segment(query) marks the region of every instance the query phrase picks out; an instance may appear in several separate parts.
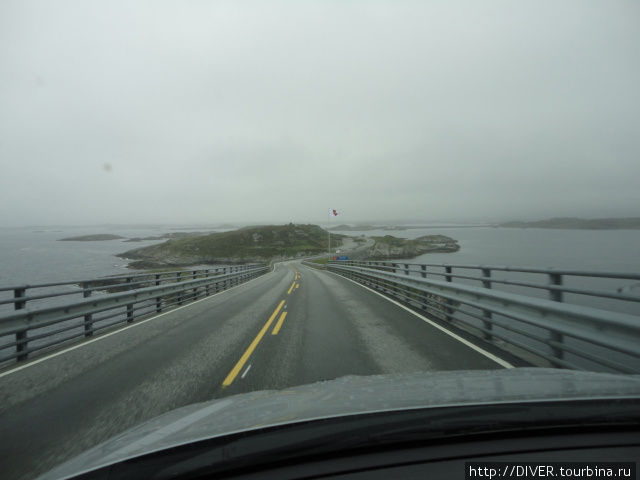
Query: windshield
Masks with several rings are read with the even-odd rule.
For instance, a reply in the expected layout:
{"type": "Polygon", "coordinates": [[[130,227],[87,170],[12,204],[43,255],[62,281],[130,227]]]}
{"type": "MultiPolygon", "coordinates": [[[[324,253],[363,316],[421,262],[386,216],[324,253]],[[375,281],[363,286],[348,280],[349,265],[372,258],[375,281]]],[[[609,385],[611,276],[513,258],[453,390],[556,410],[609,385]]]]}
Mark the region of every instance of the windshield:
{"type": "MultiPolygon", "coordinates": [[[[0,477],[28,479],[136,425],[182,406],[264,390],[286,391],[293,387],[355,376],[418,374],[440,384],[425,403],[482,401],[485,390],[462,387],[453,373],[548,368],[626,375],[640,373],[640,161],[640,56],[640,4],[629,1],[410,1],[290,2],[46,1],[4,0],[0,5],[0,427],[0,477]]],[[[491,400],[566,394],[531,385],[491,392],[491,400]]],[[[287,421],[297,414],[282,412],[270,421],[287,421]]]]}

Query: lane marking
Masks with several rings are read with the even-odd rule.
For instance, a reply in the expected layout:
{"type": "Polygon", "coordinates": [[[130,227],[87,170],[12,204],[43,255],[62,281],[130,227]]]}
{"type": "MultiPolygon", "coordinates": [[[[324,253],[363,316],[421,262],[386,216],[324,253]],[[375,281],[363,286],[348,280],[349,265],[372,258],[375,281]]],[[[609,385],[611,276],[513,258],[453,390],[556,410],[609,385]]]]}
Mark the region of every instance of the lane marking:
{"type": "Polygon", "coordinates": [[[298,282],[295,287],[296,289],[299,288],[300,284],[298,282]]]}
{"type": "Polygon", "coordinates": [[[419,318],[425,322],[438,329],[486,357],[505,368],[516,368],[512,364],[502,359],[465,339],[441,326],[411,309],[392,299],[370,288],[350,279],[329,271],[332,274],[349,281],[371,292],[396,305],[419,318]]]}
{"type": "Polygon", "coordinates": [[[251,364],[249,364],[247,368],[246,368],[244,372],[241,376],[241,379],[244,379],[251,367],[251,364]]]}
{"type": "Polygon", "coordinates": [[[259,343],[277,315],[285,303],[283,299],[276,308],[268,320],[243,354],[240,359],[233,368],[222,383],[222,387],[227,387],[232,383],[259,343]]]}
{"type": "Polygon", "coordinates": [[[93,339],[84,341],[83,342],[29,362],[27,364],[19,366],[7,371],[0,373],[0,378],[58,356],[62,355],[71,351],[101,340],[125,331],[131,328],[134,328],[161,317],[191,306],[203,301],[208,300],[216,296],[230,291],[234,289],[248,284],[254,281],[276,272],[273,270],[263,275],[259,276],[244,283],[210,295],[206,297],[168,311],[137,322],[131,325],[120,328],[111,332],[102,334],[93,339]]]}
{"type": "Polygon", "coordinates": [[[284,320],[287,315],[287,312],[285,311],[284,310],[281,314],[279,319],[274,328],[272,332],[272,335],[277,335],[279,332],[284,320]]]}
{"type": "Polygon", "coordinates": [[[287,294],[290,294],[294,288],[296,283],[296,281],[294,280],[287,292],[287,294]]]}

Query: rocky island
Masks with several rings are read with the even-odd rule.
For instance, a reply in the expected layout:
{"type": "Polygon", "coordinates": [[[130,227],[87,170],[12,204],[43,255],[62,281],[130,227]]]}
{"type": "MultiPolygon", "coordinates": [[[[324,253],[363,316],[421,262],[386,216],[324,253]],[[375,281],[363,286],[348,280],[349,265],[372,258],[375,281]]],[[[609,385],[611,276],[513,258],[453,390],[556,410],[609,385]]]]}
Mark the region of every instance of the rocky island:
{"type": "MultiPolygon", "coordinates": [[[[210,264],[227,264],[251,262],[264,262],[315,255],[326,252],[327,240],[327,232],[316,225],[276,225],[247,227],[236,230],[182,238],[173,238],[164,243],[130,250],[117,256],[135,261],[128,266],[141,269],[210,264]]],[[[332,246],[339,247],[342,243],[343,235],[331,234],[332,246]]]]}
{"type": "Polygon", "coordinates": [[[458,251],[460,247],[456,240],[443,235],[432,235],[422,236],[412,240],[386,235],[382,237],[372,237],[374,243],[370,248],[368,254],[368,258],[373,259],[389,259],[412,258],[427,253],[446,253],[458,251]]]}
{"type": "Polygon", "coordinates": [[[145,241],[169,239],[199,236],[205,235],[211,232],[175,232],[171,233],[168,233],[156,236],[140,237],[127,238],[119,235],[109,234],[95,234],[78,236],[59,239],[59,241],[83,241],[88,242],[93,241],[122,240],[125,242],[138,242],[145,241]]]}

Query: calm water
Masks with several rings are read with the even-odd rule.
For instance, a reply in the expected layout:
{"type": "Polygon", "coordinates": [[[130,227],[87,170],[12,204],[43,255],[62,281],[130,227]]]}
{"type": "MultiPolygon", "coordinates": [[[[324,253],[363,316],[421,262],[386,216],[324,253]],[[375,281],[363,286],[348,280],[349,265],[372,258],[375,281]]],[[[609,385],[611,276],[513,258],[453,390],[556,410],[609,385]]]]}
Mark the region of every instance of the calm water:
{"type": "Polygon", "coordinates": [[[63,238],[84,235],[107,233],[122,236],[127,238],[157,236],[174,231],[206,231],[201,228],[186,227],[180,228],[163,226],[143,228],[127,227],[98,227],[55,227],[40,229],[36,227],[24,228],[0,228],[0,287],[24,284],[31,284],[95,278],[108,275],[127,273],[127,261],[114,255],[133,249],[162,242],[166,240],[131,242],[116,240],[83,242],[71,241],[57,241],[63,238]]]}

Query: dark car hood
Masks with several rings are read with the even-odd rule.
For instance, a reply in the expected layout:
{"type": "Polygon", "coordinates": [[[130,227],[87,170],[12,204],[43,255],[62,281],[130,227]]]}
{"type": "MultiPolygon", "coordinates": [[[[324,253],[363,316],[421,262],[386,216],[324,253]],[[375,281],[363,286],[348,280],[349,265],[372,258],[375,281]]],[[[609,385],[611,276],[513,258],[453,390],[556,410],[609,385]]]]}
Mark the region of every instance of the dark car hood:
{"type": "Polygon", "coordinates": [[[42,479],[61,479],[147,453],[195,441],[258,428],[307,420],[375,412],[452,405],[470,405],[524,401],[543,401],[566,399],[640,397],[640,376],[535,368],[519,368],[502,370],[396,374],[369,376],[349,376],[330,381],[320,382],[277,391],[259,391],[186,406],[164,414],[125,432],[89,450],[40,477],[42,479]]]}

